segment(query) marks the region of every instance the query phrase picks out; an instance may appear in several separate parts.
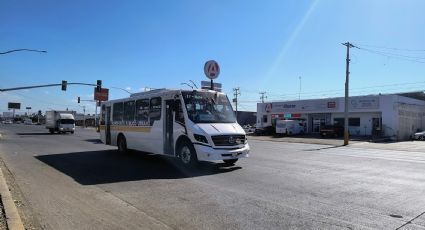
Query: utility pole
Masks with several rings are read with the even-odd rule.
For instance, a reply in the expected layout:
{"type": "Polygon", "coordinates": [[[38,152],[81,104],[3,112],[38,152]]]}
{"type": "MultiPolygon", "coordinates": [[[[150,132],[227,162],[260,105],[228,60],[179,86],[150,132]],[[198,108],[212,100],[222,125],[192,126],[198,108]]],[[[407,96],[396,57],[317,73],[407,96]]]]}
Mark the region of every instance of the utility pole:
{"type": "Polygon", "coordinates": [[[236,121],[238,118],[238,96],[240,96],[240,89],[238,86],[237,88],[233,88],[234,93],[234,97],[233,102],[235,102],[236,112],[236,121]]]}
{"type": "Polygon", "coordinates": [[[85,125],[85,112],[86,106],[85,105],[81,106],[81,105],[79,106],[83,108],[83,128],[87,127],[85,125]]]}
{"type": "Polygon", "coordinates": [[[348,113],[349,95],[349,73],[350,75],[349,68],[350,59],[349,52],[350,48],[356,47],[355,46],[348,42],[345,43],[342,43],[342,45],[346,46],[346,71],[345,91],[345,101],[344,106],[345,104],[344,113],[344,146],[348,145],[349,143],[349,134],[348,127],[349,123],[348,121],[348,117],[349,111],[348,113]]]}
{"type": "Polygon", "coordinates": [[[265,91],[263,92],[258,93],[261,94],[260,98],[262,102],[263,103],[264,103],[264,99],[267,99],[267,96],[265,96],[266,92],[265,91]]]}
{"type": "Polygon", "coordinates": [[[301,87],[301,76],[299,76],[299,99],[300,101],[301,87]]]}

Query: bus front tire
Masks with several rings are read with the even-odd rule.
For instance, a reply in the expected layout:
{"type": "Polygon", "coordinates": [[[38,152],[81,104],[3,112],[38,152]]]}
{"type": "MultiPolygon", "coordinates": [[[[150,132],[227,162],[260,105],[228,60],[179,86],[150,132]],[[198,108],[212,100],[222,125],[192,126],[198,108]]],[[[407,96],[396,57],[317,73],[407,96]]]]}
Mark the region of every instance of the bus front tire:
{"type": "Polygon", "coordinates": [[[239,160],[237,159],[226,159],[228,160],[223,160],[223,162],[227,165],[233,165],[239,160]]]}
{"type": "Polygon", "coordinates": [[[117,143],[118,149],[118,150],[120,153],[124,153],[127,152],[127,146],[125,137],[123,135],[119,135],[117,143]]]}
{"type": "Polygon", "coordinates": [[[192,166],[197,166],[198,162],[196,151],[191,143],[187,141],[185,141],[179,146],[178,151],[178,152],[180,160],[184,165],[194,167],[192,166]]]}

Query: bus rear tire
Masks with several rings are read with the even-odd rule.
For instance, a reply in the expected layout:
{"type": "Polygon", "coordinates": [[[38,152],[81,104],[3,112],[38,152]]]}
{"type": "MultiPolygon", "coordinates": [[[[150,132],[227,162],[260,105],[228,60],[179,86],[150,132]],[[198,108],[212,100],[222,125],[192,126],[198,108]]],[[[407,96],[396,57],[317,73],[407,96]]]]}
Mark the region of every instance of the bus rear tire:
{"type": "Polygon", "coordinates": [[[193,144],[187,141],[183,141],[179,146],[178,151],[179,158],[183,165],[192,167],[197,166],[199,162],[198,161],[196,151],[194,148],[193,144]]]}
{"type": "Polygon", "coordinates": [[[128,149],[127,148],[126,139],[123,135],[119,135],[117,142],[118,150],[118,152],[122,153],[126,153],[128,149]]]}
{"type": "Polygon", "coordinates": [[[235,164],[238,160],[239,159],[226,159],[228,160],[223,160],[223,161],[226,165],[230,165],[230,166],[235,164]]]}
{"type": "Polygon", "coordinates": [[[53,134],[54,133],[54,129],[49,129],[50,134],[53,134]]]}

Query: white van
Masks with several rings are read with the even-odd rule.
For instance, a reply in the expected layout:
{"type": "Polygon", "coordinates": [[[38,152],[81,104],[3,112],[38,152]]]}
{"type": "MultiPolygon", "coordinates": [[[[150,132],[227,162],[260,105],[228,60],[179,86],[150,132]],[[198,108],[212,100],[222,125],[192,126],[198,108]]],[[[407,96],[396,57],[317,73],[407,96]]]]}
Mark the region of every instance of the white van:
{"type": "Polygon", "coordinates": [[[186,165],[193,165],[200,161],[211,161],[222,160],[228,164],[233,164],[240,158],[247,157],[250,149],[245,132],[237,122],[231,105],[227,97],[224,93],[208,90],[179,90],[160,89],[133,94],[129,97],[105,102],[101,104],[100,133],[101,140],[106,144],[118,146],[119,151],[123,152],[130,149],[177,157],[186,165]]]}
{"type": "Polygon", "coordinates": [[[305,126],[303,122],[304,121],[294,120],[276,120],[276,134],[294,135],[299,134],[304,134],[305,130],[305,126]]]}

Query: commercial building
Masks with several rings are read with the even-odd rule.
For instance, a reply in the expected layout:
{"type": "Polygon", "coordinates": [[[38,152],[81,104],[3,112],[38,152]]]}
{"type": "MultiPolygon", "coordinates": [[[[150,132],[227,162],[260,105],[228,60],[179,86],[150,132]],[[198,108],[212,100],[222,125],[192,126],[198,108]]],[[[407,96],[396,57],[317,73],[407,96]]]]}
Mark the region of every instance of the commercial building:
{"type": "MultiPolygon", "coordinates": [[[[396,140],[404,140],[409,139],[411,134],[419,130],[425,130],[425,96],[424,92],[412,92],[410,93],[403,93],[380,95],[354,96],[349,98],[349,133],[353,136],[377,136],[390,137],[396,140]]],[[[275,124],[276,119],[296,119],[305,121],[307,133],[316,133],[320,132],[320,128],[326,125],[339,124],[344,126],[344,97],[337,98],[315,99],[308,100],[284,101],[257,103],[257,128],[272,128],[275,124]]]]}

